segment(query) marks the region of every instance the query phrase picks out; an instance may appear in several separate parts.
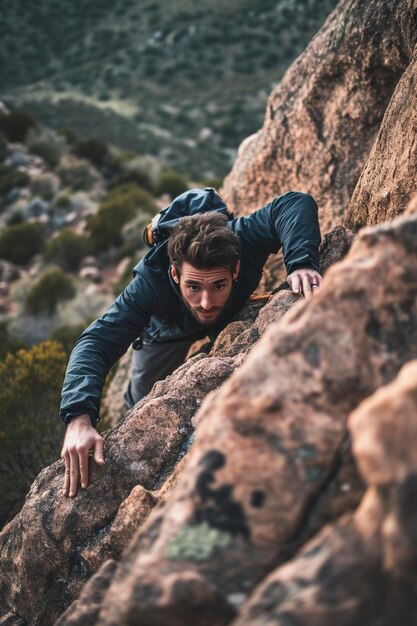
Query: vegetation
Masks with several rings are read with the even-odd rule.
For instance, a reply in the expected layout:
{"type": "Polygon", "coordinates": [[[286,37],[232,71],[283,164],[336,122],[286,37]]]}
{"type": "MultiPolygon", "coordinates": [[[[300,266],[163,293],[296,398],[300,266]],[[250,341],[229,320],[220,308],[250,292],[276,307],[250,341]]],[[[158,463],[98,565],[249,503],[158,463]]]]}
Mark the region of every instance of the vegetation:
{"type": "Polygon", "coordinates": [[[162,173],[157,187],[156,192],[159,195],[166,193],[170,195],[172,199],[173,198],[181,194],[188,189],[188,185],[186,177],[177,172],[173,170],[167,170],[162,173]]]}
{"type": "Polygon", "coordinates": [[[49,241],[45,251],[45,260],[51,262],[55,263],[64,270],[71,272],[77,271],[80,263],[83,258],[89,254],[91,248],[89,239],[86,236],[80,235],[68,229],[62,229],[57,235],[49,241]]]}
{"type": "Polygon", "coordinates": [[[27,223],[16,224],[6,227],[0,231],[0,258],[5,259],[13,263],[24,265],[30,261],[32,257],[43,249],[45,237],[44,228],[40,222],[25,222],[27,223]]]}
{"type": "Polygon", "coordinates": [[[26,303],[26,307],[28,312],[35,314],[45,313],[51,315],[55,312],[59,303],[66,300],[70,300],[76,296],[76,290],[72,280],[61,269],[52,269],[45,272],[35,283],[29,293],[26,303]]]}
{"type": "Polygon", "coordinates": [[[20,171],[13,167],[5,164],[0,164],[0,194],[5,194],[12,190],[13,188],[18,187],[23,187],[29,184],[30,180],[29,176],[24,172],[20,171]]]}
{"type": "Polygon", "coordinates": [[[133,185],[129,185],[113,190],[106,201],[102,203],[97,213],[91,216],[87,224],[87,229],[90,233],[94,251],[98,253],[107,251],[110,248],[120,246],[123,242],[123,238],[121,232],[123,226],[131,220],[140,209],[146,212],[151,212],[151,208],[154,208],[154,201],[151,195],[143,189],[133,185]]]}
{"type": "Polygon", "coordinates": [[[59,457],[62,426],[58,418],[60,392],[66,365],[66,354],[59,343],[47,341],[32,348],[8,355],[0,366],[0,523],[4,522],[11,509],[15,511],[19,508],[34,479],[43,467],[50,464],[59,457]]]}
{"type": "Polygon", "coordinates": [[[9,113],[0,112],[0,130],[7,139],[12,142],[23,142],[29,130],[36,127],[37,123],[31,115],[24,111],[17,110],[13,110],[9,113]]]}
{"type": "Polygon", "coordinates": [[[76,128],[81,137],[96,137],[141,152],[145,150],[168,162],[170,166],[199,178],[206,175],[224,175],[230,167],[236,149],[242,139],[261,127],[267,97],[272,85],[277,83],[290,63],[304,48],[338,0],[232,0],[228,2],[183,0],[167,3],[162,0],[107,0],[91,5],[85,0],[77,2],[77,10],[60,0],[39,0],[22,13],[14,6],[8,9],[8,25],[0,42],[0,63],[3,69],[3,90],[16,104],[30,103],[31,111],[44,121],[76,128]],[[207,127],[213,132],[209,138],[203,135],[207,127]],[[61,95],[58,101],[53,96],[59,91],[61,95]],[[38,60],[28,64],[27,58],[38,60]],[[30,85],[30,90],[18,89],[30,85]]]}

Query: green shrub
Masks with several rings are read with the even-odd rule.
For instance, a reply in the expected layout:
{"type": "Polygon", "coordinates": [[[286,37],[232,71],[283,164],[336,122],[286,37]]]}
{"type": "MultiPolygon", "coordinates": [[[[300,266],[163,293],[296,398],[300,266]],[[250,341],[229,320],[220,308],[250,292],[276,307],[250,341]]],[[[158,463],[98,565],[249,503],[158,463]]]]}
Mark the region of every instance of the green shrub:
{"type": "Polygon", "coordinates": [[[27,137],[26,142],[30,151],[36,154],[45,160],[51,167],[55,168],[59,162],[61,157],[68,149],[65,139],[53,130],[45,127],[41,127],[39,128],[30,130],[27,137]]]}
{"type": "Polygon", "coordinates": [[[0,133],[0,161],[4,161],[4,160],[8,154],[8,145],[6,139],[2,133],[0,133]]]}
{"type": "Polygon", "coordinates": [[[62,158],[60,166],[57,169],[57,173],[61,179],[64,186],[67,186],[75,190],[80,190],[89,191],[98,180],[99,178],[98,172],[95,169],[88,161],[79,159],[70,155],[66,155],[62,158]]]}
{"type": "Polygon", "coordinates": [[[45,252],[45,259],[58,265],[64,270],[73,272],[78,270],[81,260],[90,253],[90,243],[87,237],[78,234],[68,229],[62,229],[55,237],[51,239],[47,245],[45,252]]]}
{"type": "Polygon", "coordinates": [[[59,303],[74,298],[77,293],[72,280],[60,269],[52,269],[47,271],[39,278],[30,291],[26,301],[26,308],[29,313],[36,314],[44,313],[51,315],[55,312],[59,303]]]}
{"type": "Polygon", "coordinates": [[[16,187],[24,187],[30,183],[30,179],[29,175],[25,172],[18,170],[10,165],[2,164],[0,166],[0,194],[6,194],[12,189],[16,187]]]}
{"type": "Polygon", "coordinates": [[[15,109],[8,113],[0,112],[0,130],[10,142],[23,142],[29,130],[37,127],[37,122],[31,115],[23,111],[15,109]]]}
{"type": "Polygon", "coordinates": [[[79,157],[84,158],[92,162],[96,166],[100,168],[105,164],[109,154],[108,144],[101,140],[92,138],[89,139],[78,141],[73,148],[74,153],[79,157]]]}
{"type": "Polygon", "coordinates": [[[48,201],[52,200],[57,193],[59,189],[59,180],[55,174],[49,173],[44,173],[35,178],[31,180],[31,191],[33,195],[38,196],[48,201]]]}
{"type": "Polygon", "coordinates": [[[44,243],[44,226],[39,222],[27,222],[25,223],[12,225],[5,228],[0,231],[0,257],[17,264],[27,264],[34,255],[42,251],[44,243]]]}
{"type": "Polygon", "coordinates": [[[128,186],[113,190],[106,201],[102,203],[97,213],[88,218],[87,229],[91,235],[94,251],[99,253],[104,252],[110,248],[120,246],[123,242],[123,238],[121,234],[122,227],[131,220],[140,209],[147,211],[154,210],[155,207],[153,198],[146,191],[135,186],[128,186]]]}
{"type": "Polygon", "coordinates": [[[186,178],[181,174],[173,170],[167,170],[162,173],[158,184],[156,188],[156,193],[159,195],[166,193],[170,195],[173,198],[181,194],[189,188],[187,182],[186,178]]]}
{"type": "Polygon", "coordinates": [[[4,523],[9,510],[17,511],[36,476],[41,470],[59,457],[62,428],[58,415],[60,392],[66,365],[66,355],[59,343],[48,341],[27,350],[20,350],[15,354],[9,354],[0,365],[0,499],[3,518],[0,523],[4,523]]]}

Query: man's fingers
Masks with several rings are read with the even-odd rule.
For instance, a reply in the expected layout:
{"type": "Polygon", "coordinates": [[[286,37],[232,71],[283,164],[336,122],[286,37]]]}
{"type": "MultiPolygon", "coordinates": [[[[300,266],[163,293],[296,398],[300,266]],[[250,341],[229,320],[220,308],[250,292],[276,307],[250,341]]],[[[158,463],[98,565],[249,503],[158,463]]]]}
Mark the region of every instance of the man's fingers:
{"type": "Polygon", "coordinates": [[[302,282],[303,288],[303,293],[305,298],[308,299],[311,297],[312,289],[310,282],[310,278],[308,275],[304,275],[303,278],[302,282]]]}
{"type": "Polygon", "coordinates": [[[67,497],[69,495],[70,479],[70,468],[69,459],[68,455],[64,455],[62,458],[65,464],[64,482],[63,491],[63,495],[67,497]]]}
{"type": "Polygon", "coordinates": [[[292,277],[291,282],[291,286],[293,293],[297,293],[296,294],[300,293],[300,284],[301,286],[300,278],[298,274],[296,274],[292,277]]]}
{"type": "Polygon", "coordinates": [[[97,464],[102,465],[105,463],[104,458],[104,442],[103,438],[99,437],[101,438],[97,439],[95,444],[94,459],[97,464]]]}
{"type": "Polygon", "coordinates": [[[79,482],[79,461],[78,454],[75,449],[69,450],[69,457],[70,461],[69,472],[70,484],[69,493],[69,497],[75,497],[77,494],[79,482]]]}
{"type": "Polygon", "coordinates": [[[81,486],[83,489],[87,488],[89,479],[89,452],[87,446],[86,448],[81,448],[78,452],[78,454],[80,473],[81,486]]]}

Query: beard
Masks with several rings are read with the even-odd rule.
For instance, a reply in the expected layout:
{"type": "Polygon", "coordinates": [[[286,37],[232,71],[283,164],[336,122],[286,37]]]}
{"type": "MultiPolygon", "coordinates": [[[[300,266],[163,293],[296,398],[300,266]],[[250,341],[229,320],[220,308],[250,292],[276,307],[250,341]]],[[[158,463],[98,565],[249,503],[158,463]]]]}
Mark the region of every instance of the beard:
{"type": "Polygon", "coordinates": [[[215,324],[220,317],[224,307],[214,307],[209,311],[203,309],[198,307],[197,308],[193,307],[183,299],[184,304],[195,319],[201,324],[205,326],[211,326],[215,324]],[[217,313],[212,317],[205,319],[199,316],[203,313],[217,313]]]}

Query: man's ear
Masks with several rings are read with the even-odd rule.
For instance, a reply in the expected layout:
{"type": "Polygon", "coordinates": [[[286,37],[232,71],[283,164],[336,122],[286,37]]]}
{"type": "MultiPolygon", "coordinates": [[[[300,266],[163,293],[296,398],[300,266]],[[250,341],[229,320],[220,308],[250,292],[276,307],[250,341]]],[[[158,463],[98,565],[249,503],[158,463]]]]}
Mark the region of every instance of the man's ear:
{"type": "Polygon", "coordinates": [[[172,264],[170,267],[171,274],[174,281],[175,282],[178,284],[179,282],[179,277],[177,273],[176,269],[172,264]]]}
{"type": "Polygon", "coordinates": [[[239,274],[240,270],[240,260],[238,260],[235,267],[233,274],[233,280],[236,280],[239,274]]]}

